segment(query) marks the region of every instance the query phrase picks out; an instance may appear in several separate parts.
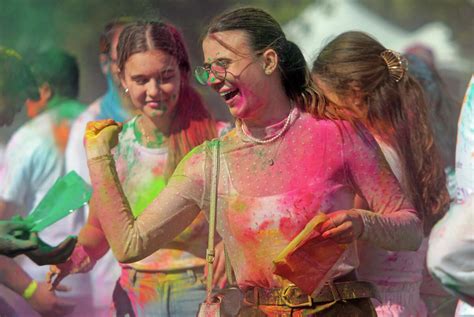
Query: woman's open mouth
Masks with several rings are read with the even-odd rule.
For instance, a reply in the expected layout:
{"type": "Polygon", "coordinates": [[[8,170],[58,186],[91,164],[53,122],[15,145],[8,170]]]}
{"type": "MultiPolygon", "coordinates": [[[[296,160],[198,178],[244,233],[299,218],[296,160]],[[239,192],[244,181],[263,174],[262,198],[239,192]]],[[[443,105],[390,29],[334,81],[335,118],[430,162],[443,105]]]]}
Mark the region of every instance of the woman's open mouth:
{"type": "Polygon", "coordinates": [[[220,93],[221,96],[227,101],[231,99],[236,96],[239,92],[239,89],[235,89],[235,90],[223,92],[224,93],[220,93]]]}

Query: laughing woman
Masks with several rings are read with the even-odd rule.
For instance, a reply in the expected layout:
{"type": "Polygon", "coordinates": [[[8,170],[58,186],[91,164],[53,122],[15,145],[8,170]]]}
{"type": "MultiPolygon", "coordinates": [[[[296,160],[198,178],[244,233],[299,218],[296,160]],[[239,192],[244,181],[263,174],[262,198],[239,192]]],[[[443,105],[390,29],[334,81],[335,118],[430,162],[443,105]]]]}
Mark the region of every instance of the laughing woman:
{"type": "MultiPolygon", "coordinates": [[[[324,316],[340,315],[369,316],[374,314],[368,289],[354,279],[353,272],[358,265],[355,241],[366,240],[383,248],[395,250],[417,250],[422,238],[421,221],[413,207],[406,198],[374,140],[364,128],[344,121],[344,114],[320,103],[302,53],[295,44],[287,40],[279,24],[264,11],[252,8],[242,8],[225,13],[212,21],[203,40],[204,66],[195,71],[201,80],[222,96],[237,122],[236,128],[219,139],[221,149],[217,209],[217,229],[227,248],[239,287],[245,294],[246,301],[241,316],[299,316],[303,315],[324,316]],[[290,282],[273,274],[273,260],[319,211],[325,213],[329,219],[322,224],[321,232],[323,237],[349,246],[342,260],[328,271],[328,283],[309,301],[297,287],[291,287],[292,292],[283,294],[290,282]],[[370,211],[352,208],[356,193],[368,199],[370,211]]],[[[170,241],[195,219],[201,210],[208,210],[211,179],[212,149],[215,142],[207,142],[190,152],[181,162],[161,194],[135,219],[123,190],[111,150],[116,145],[120,126],[110,121],[90,123],[85,140],[90,172],[95,194],[92,201],[102,228],[115,254],[120,261],[131,262],[144,258],[170,241]]]]}

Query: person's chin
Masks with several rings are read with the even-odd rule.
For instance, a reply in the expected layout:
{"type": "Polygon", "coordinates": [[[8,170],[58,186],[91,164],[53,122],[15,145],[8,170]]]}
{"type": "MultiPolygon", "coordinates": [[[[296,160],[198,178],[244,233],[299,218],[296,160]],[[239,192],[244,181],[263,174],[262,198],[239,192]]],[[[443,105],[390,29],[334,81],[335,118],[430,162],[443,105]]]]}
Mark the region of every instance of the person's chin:
{"type": "Polygon", "coordinates": [[[167,107],[154,108],[150,107],[151,108],[146,109],[145,114],[150,117],[155,118],[163,117],[166,115],[167,111],[167,107]]]}

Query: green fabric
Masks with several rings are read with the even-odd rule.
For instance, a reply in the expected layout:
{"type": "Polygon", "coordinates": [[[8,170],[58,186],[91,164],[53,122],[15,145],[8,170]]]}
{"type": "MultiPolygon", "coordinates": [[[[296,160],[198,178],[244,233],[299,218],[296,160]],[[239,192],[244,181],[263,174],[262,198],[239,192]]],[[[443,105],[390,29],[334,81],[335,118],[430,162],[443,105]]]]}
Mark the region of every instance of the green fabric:
{"type": "Polygon", "coordinates": [[[84,111],[86,107],[85,105],[76,100],[71,99],[59,96],[53,96],[53,98],[48,102],[46,106],[46,110],[58,109],[59,117],[66,119],[74,119],[80,115],[84,111]]]}
{"type": "Polygon", "coordinates": [[[76,172],[72,171],[63,177],[59,178],[46,194],[38,205],[26,219],[26,221],[33,223],[33,227],[30,231],[38,232],[53,224],[68,215],[88,202],[92,193],[92,189],[76,172]]]}

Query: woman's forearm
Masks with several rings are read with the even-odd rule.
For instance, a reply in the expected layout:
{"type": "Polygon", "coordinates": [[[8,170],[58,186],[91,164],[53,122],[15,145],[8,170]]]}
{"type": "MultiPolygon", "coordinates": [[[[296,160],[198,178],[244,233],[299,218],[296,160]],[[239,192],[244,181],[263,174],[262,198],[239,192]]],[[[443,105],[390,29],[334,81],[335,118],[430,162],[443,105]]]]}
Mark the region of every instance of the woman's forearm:
{"type": "Polygon", "coordinates": [[[16,262],[9,258],[0,255],[0,284],[2,284],[16,293],[22,295],[27,286],[31,283],[32,279],[16,262]]]}
{"type": "Polygon", "coordinates": [[[399,211],[395,213],[387,214],[381,214],[359,209],[364,223],[364,229],[360,239],[368,241],[376,246],[386,250],[397,251],[416,251],[420,247],[423,237],[423,231],[422,222],[415,213],[408,211],[399,211]]]}
{"type": "MultiPolygon", "coordinates": [[[[187,190],[181,187],[177,190],[166,188],[157,199],[148,206],[138,219],[134,219],[131,210],[116,173],[115,164],[111,156],[102,156],[101,158],[89,160],[89,169],[94,192],[90,203],[104,233],[109,245],[117,259],[121,262],[133,262],[144,258],[169,242],[189,225],[199,213],[199,207],[189,201],[180,194],[187,190]]],[[[177,182],[180,186],[182,182],[177,182]]]]}
{"type": "Polygon", "coordinates": [[[98,228],[87,223],[81,230],[78,236],[78,243],[83,246],[88,255],[94,260],[96,261],[103,257],[107,252],[110,249],[106,238],[101,228],[98,228]]]}

